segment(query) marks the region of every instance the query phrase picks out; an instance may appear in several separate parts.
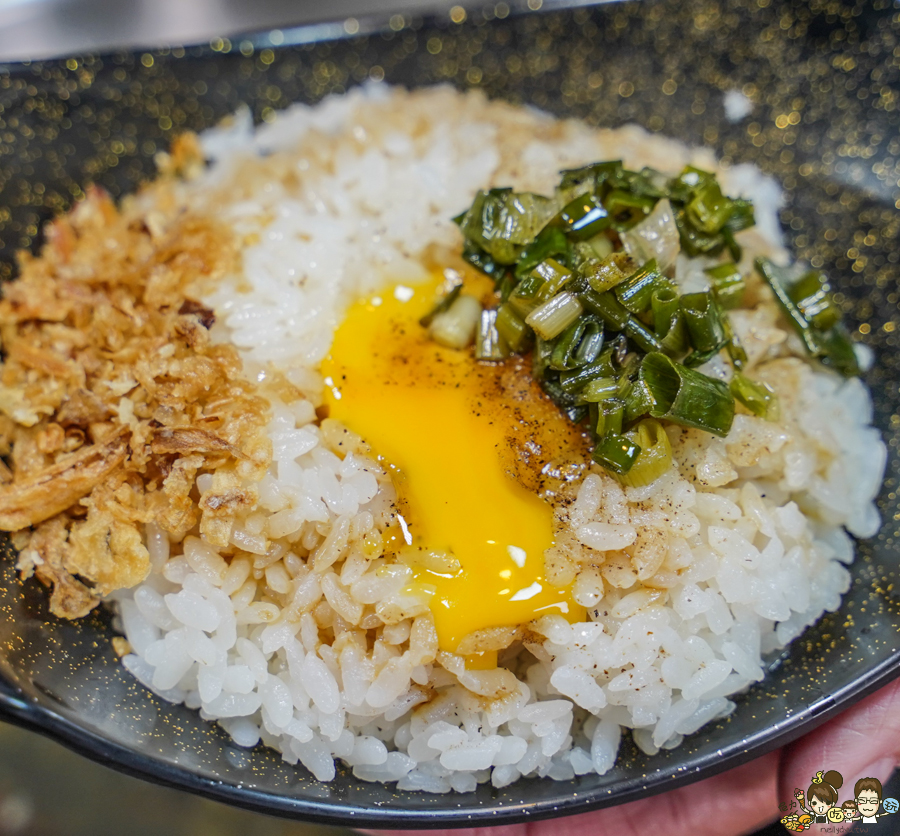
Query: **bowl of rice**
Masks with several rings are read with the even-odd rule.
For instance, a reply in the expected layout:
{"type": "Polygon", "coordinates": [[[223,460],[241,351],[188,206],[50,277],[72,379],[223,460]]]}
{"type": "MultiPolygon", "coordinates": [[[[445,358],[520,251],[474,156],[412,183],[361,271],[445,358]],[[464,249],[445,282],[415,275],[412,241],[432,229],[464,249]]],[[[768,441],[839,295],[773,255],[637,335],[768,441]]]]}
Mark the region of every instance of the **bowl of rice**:
{"type": "Polygon", "coordinates": [[[711,775],[783,745],[896,676],[896,400],[896,125],[881,47],[897,34],[885,12],[834,18],[798,2],[770,6],[723,0],[686,12],[671,2],[617,3],[579,9],[462,11],[445,18],[348,21],[331,30],[276,32],[202,46],[11,66],[3,92],[4,174],[2,341],[0,526],[10,534],[0,568],[0,713],[116,768],[243,807],[334,824],[406,827],[523,821],[622,803],[711,775]]]}

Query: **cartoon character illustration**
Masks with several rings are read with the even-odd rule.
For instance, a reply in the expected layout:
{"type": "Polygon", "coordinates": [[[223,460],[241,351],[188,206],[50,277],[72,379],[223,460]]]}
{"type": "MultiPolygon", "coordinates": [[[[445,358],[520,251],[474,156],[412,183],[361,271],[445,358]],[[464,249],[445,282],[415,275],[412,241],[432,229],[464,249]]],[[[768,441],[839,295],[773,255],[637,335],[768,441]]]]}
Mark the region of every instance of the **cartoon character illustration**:
{"type": "Polygon", "coordinates": [[[884,812],[877,812],[882,805],[883,790],[881,782],[877,778],[866,777],[858,780],[853,788],[857,807],[862,823],[876,823],[879,818],[897,811],[898,805],[895,799],[885,799],[884,812]]]}
{"type": "Polygon", "coordinates": [[[810,785],[806,794],[806,803],[804,803],[804,792],[797,787],[795,794],[802,810],[813,817],[813,823],[822,824],[829,822],[828,812],[838,803],[838,791],[844,782],[841,774],[833,769],[827,772],[821,771],[817,772],[810,785]]]}
{"type": "MultiPolygon", "coordinates": [[[[796,814],[783,817],[780,821],[789,832],[802,832],[809,828],[809,822],[801,823],[800,817],[796,814]]],[[[807,820],[811,820],[811,818],[808,814],[804,814],[804,816],[807,820]]]]}
{"type": "Polygon", "coordinates": [[[844,821],[852,822],[860,820],[860,814],[855,801],[853,800],[846,800],[841,806],[844,813],[844,821]]]}

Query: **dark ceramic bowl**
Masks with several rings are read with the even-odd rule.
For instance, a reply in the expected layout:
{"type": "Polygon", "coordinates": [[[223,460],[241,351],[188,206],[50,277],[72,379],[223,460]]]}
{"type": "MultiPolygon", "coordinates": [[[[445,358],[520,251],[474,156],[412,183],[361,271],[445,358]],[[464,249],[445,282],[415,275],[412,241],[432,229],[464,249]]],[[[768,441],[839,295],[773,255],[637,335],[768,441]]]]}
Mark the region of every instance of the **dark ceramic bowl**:
{"type": "Polygon", "coordinates": [[[781,218],[798,256],[831,273],[850,324],[877,355],[868,379],[876,398],[876,420],[889,444],[890,460],[880,502],[885,524],[877,538],[860,544],[851,588],[839,612],[826,617],[771,664],[768,678],[742,698],[731,718],[700,731],[677,749],[648,758],[627,741],[613,771],[568,782],[525,780],[499,791],[483,786],[471,795],[436,796],[398,792],[391,786],[361,783],[345,772],[325,786],[263,747],[245,752],[191,710],[161,702],[129,677],[110,648],[111,622],[102,612],[75,624],[48,617],[42,588],[17,581],[10,549],[0,559],[0,716],[55,738],[80,752],[129,773],[259,811],[332,823],[403,827],[509,822],[568,814],[643,797],[712,775],[785,744],[896,676],[900,667],[897,538],[898,402],[900,395],[898,280],[900,85],[894,51],[900,32],[888,2],[738,0],[652,1],[514,14],[504,3],[460,21],[393,19],[382,29],[376,20],[215,42],[209,47],[81,58],[7,67],[0,76],[0,242],[5,272],[12,276],[14,251],[39,246],[41,222],[70,205],[89,181],[122,195],[153,174],[152,156],[182,130],[208,127],[246,101],[260,120],[294,101],[312,102],[372,77],[410,86],[446,82],[604,126],[634,121],[692,144],[708,144],[725,160],[754,162],[784,183],[788,199],[781,218]],[[753,107],[747,116],[728,120],[724,104],[726,91],[740,91],[753,107]]]}

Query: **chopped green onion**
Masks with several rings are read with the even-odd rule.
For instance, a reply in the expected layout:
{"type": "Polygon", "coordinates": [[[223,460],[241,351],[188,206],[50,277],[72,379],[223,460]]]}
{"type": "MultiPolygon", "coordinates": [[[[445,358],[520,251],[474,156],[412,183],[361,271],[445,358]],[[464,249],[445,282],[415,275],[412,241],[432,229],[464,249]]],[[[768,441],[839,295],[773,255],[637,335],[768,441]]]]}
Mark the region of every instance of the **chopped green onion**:
{"type": "Polygon", "coordinates": [[[611,361],[611,354],[604,351],[598,359],[592,363],[574,370],[560,373],[559,381],[563,391],[569,394],[575,394],[591,381],[615,376],[616,371],[611,361]]]}
{"type": "Polygon", "coordinates": [[[594,319],[587,319],[585,330],[574,356],[575,362],[578,366],[593,362],[599,355],[603,348],[605,337],[603,325],[594,319]]]}
{"type": "Polygon", "coordinates": [[[523,319],[519,316],[514,308],[509,302],[500,306],[495,321],[495,326],[500,336],[513,353],[520,353],[526,349],[530,340],[530,333],[523,319]]]}
{"type": "Polygon", "coordinates": [[[630,440],[640,448],[640,453],[629,469],[625,473],[612,472],[612,476],[625,486],[636,488],[649,485],[669,470],[672,464],[672,453],[670,441],[662,425],[653,419],[644,419],[636,427],[624,434],[625,438],[630,440]]]}
{"type": "Polygon", "coordinates": [[[592,454],[592,459],[613,474],[625,474],[633,467],[641,452],[640,446],[627,437],[613,433],[609,433],[597,443],[592,454]]]}
{"type": "Polygon", "coordinates": [[[501,302],[506,302],[517,283],[514,274],[507,270],[505,270],[498,282],[495,277],[495,288],[500,297],[501,302]]]}
{"type": "Polygon", "coordinates": [[[577,297],[571,293],[563,291],[530,312],[525,321],[542,339],[551,339],[555,337],[576,320],[583,313],[583,308],[577,297]]]}
{"type": "Polygon", "coordinates": [[[622,330],[631,317],[629,312],[615,297],[611,292],[599,293],[592,289],[588,289],[579,295],[579,299],[584,307],[596,315],[614,330],[622,330]]]}
{"type": "Polygon", "coordinates": [[[590,247],[596,258],[605,259],[612,255],[614,251],[613,243],[607,235],[601,233],[587,241],[581,246],[586,246],[590,247]]]}
{"type": "Polygon", "coordinates": [[[585,319],[579,318],[565,329],[556,341],[550,359],[550,367],[561,371],[570,370],[578,365],[575,355],[585,331],[587,323],[585,319]]]}
{"type": "Polygon", "coordinates": [[[624,307],[634,314],[642,314],[650,308],[653,293],[664,284],[658,269],[656,260],[651,259],[630,276],[615,287],[614,293],[624,307]]]}
{"type": "Polygon", "coordinates": [[[711,293],[707,292],[684,294],[681,298],[681,307],[690,338],[691,343],[695,350],[701,353],[716,352],[725,346],[726,339],[725,332],[718,306],[711,293]]]}
{"type": "MultiPolygon", "coordinates": [[[[847,377],[859,374],[859,366],[849,334],[841,322],[837,321],[825,330],[806,317],[798,304],[791,296],[793,281],[789,268],[779,267],[767,259],[759,258],[756,262],[757,269],[772,290],[784,313],[804,343],[810,355],[833,367],[847,377]]],[[[825,316],[819,322],[832,322],[831,308],[812,302],[809,295],[805,295],[804,302],[808,302],[807,308],[825,316]]],[[[803,288],[796,295],[804,295],[803,288]]]]}
{"type": "Polygon", "coordinates": [[[611,398],[598,403],[598,436],[609,434],[620,434],[622,430],[625,406],[623,401],[617,398],[611,398]]]}
{"type": "Polygon", "coordinates": [[[788,289],[788,294],[794,302],[806,320],[817,330],[826,330],[837,324],[841,317],[840,312],[831,297],[830,287],[821,274],[816,271],[810,271],[795,282],[788,289]]]}
{"type": "Polygon", "coordinates": [[[732,201],[723,195],[719,186],[715,179],[711,179],[694,190],[692,199],[688,204],[686,209],[688,218],[699,231],[709,234],[718,233],[726,223],[731,216],[734,206],[732,201]]]}
{"type": "Polygon", "coordinates": [[[617,180],[622,170],[622,161],[607,161],[592,164],[575,169],[561,171],[562,176],[560,185],[560,189],[566,190],[576,186],[590,185],[595,191],[610,179],[617,180]]]}
{"type": "Polygon", "coordinates": [[[462,283],[458,283],[452,287],[450,291],[440,298],[430,312],[424,316],[419,320],[419,324],[424,327],[429,327],[436,316],[448,310],[460,295],[462,288],[462,283]]]}
{"type": "Polygon", "coordinates": [[[736,264],[732,263],[727,263],[708,268],[704,271],[710,278],[712,287],[716,297],[723,309],[732,309],[740,306],[746,286],[745,282],[736,264]]]}
{"type": "Polygon", "coordinates": [[[479,320],[475,338],[475,358],[480,361],[500,361],[509,356],[509,349],[507,343],[500,335],[496,325],[498,312],[494,310],[482,310],[479,320]]]}
{"type": "Polygon", "coordinates": [[[561,211],[553,223],[560,224],[570,238],[574,240],[584,240],[592,237],[610,226],[612,221],[606,208],[596,199],[592,193],[586,193],[569,202],[561,211]]]}
{"type": "Polygon", "coordinates": [[[589,381],[582,390],[579,396],[582,401],[595,403],[606,400],[616,396],[618,389],[618,381],[612,377],[605,377],[589,381]]]}
{"type": "Polygon", "coordinates": [[[625,249],[637,262],[642,263],[653,259],[658,263],[660,271],[667,271],[675,262],[680,249],[680,234],[675,220],[673,208],[669,200],[665,198],[659,200],[651,213],[628,231],[622,232],[620,236],[625,249]]]}
{"type": "Polygon", "coordinates": [[[653,332],[646,326],[636,318],[630,317],[626,323],[622,332],[631,340],[643,351],[647,352],[662,351],[662,344],[653,332]]]}
{"type": "Polygon", "coordinates": [[[449,348],[462,349],[471,344],[474,338],[482,310],[481,303],[474,297],[461,293],[453,302],[448,309],[435,315],[429,327],[429,332],[432,338],[439,344],[449,348]]]}
{"type": "Polygon", "coordinates": [[[613,253],[613,254],[601,261],[593,260],[581,266],[581,271],[593,290],[599,293],[609,290],[624,281],[634,272],[635,266],[629,255],[624,252],[613,253]]]}
{"type": "Polygon", "coordinates": [[[531,274],[537,276],[544,281],[538,291],[536,297],[539,302],[547,301],[558,293],[571,281],[574,276],[573,272],[554,259],[550,258],[543,261],[534,268],[531,274]]]}
{"type": "Polygon", "coordinates": [[[664,418],[680,425],[704,430],[718,436],[726,436],[731,427],[734,414],[734,400],[727,386],[722,382],[676,363],[660,352],[646,354],[641,364],[639,379],[644,382],[655,403],[648,412],[655,418],[664,418]]]}
{"type": "Polygon", "coordinates": [[[639,222],[651,212],[656,202],[656,198],[639,196],[622,189],[614,189],[604,199],[604,204],[610,214],[615,219],[614,227],[619,230],[629,229],[639,222]]]}
{"type": "Polygon", "coordinates": [[[727,315],[723,315],[722,322],[726,338],[726,348],[733,365],[738,370],[742,369],[748,361],[748,356],[739,338],[732,328],[730,321],[727,315]]]}
{"type": "Polygon", "coordinates": [[[624,421],[627,425],[644,415],[648,414],[655,404],[652,394],[644,381],[639,379],[629,386],[628,391],[625,395],[624,400],[625,404],[624,421]]]}
{"type": "Polygon", "coordinates": [[[779,402],[776,394],[772,388],[763,382],[754,381],[740,372],[735,372],[730,383],[730,390],[735,398],[756,416],[772,421],[778,420],[780,416],[779,402]]]}
{"type": "Polygon", "coordinates": [[[515,269],[515,274],[520,277],[525,276],[539,264],[547,259],[558,256],[566,256],[569,250],[570,245],[563,230],[558,227],[547,226],[541,231],[533,241],[525,246],[520,255],[520,259],[515,269]]]}
{"type": "Polygon", "coordinates": [[[546,281],[538,275],[532,273],[521,280],[514,290],[510,293],[507,301],[519,316],[524,319],[539,303],[538,294],[546,281]]]}
{"type": "Polygon", "coordinates": [[[653,315],[654,330],[659,338],[665,338],[673,326],[680,309],[679,294],[670,284],[656,286],[651,297],[651,308],[653,315]]]}

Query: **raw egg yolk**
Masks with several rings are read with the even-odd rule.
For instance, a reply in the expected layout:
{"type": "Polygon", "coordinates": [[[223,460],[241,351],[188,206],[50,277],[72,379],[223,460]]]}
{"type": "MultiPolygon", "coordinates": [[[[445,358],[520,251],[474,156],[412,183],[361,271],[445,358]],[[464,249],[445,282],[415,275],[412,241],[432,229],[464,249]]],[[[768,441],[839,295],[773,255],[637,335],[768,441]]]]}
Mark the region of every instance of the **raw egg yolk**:
{"type": "MultiPolygon", "coordinates": [[[[552,545],[552,511],[547,503],[509,474],[524,463],[509,443],[516,430],[507,426],[515,410],[503,407],[497,367],[475,363],[471,352],[445,348],[433,342],[418,321],[433,306],[438,280],[417,288],[398,286],[353,306],[335,335],[333,347],[322,366],[330,415],[361,436],[390,469],[399,497],[399,528],[407,545],[454,555],[460,568],[447,574],[416,567],[416,585],[432,592],[431,606],[441,649],[455,653],[462,639],[473,632],[495,627],[519,626],[545,614],[559,614],[571,621],[583,620],[586,612],[572,600],[570,589],[551,586],[544,578],[544,551],[552,545]]],[[[481,664],[491,666],[496,654],[484,653],[481,664]]]]}

